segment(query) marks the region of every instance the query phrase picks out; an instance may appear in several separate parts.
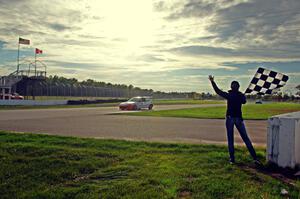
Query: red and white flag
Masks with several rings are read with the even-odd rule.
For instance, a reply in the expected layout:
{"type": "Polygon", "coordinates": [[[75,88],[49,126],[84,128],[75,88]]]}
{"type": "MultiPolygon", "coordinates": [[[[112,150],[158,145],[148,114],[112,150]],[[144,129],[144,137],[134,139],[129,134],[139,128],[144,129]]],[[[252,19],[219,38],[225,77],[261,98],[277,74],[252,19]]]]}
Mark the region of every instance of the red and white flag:
{"type": "Polygon", "coordinates": [[[19,44],[30,45],[30,40],[21,38],[19,38],[19,44]]]}
{"type": "Polygon", "coordinates": [[[36,55],[37,54],[42,54],[43,52],[43,51],[37,48],[35,50],[36,55]]]}

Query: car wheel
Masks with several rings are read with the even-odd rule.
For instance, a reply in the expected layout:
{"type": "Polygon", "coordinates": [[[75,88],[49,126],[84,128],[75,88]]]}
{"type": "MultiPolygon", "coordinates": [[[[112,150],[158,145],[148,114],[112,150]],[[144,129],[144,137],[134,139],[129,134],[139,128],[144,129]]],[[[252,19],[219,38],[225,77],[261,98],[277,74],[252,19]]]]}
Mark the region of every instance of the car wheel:
{"type": "Polygon", "coordinates": [[[134,105],[133,108],[133,110],[137,110],[137,105],[134,105]]]}
{"type": "Polygon", "coordinates": [[[152,110],[153,106],[153,104],[150,104],[148,108],[150,110],[152,110]]]}

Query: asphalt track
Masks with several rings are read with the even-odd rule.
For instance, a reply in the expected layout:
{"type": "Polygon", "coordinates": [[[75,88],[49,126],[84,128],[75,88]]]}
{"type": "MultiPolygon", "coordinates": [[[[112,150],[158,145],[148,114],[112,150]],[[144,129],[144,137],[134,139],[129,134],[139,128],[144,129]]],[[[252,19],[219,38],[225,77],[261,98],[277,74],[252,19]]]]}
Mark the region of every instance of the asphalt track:
{"type": "MultiPolygon", "coordinates": [[[[201,119],[179,118],[157,117],[128,116],[126,115],[113,115],[110,113],[119,113],[117,107],[94,107],[92,108],[40,109],[18,110],[0,110],[0,130],[4,130],[22,132],[27,132],[58,135],[85,137],[136,140],[162,142],[199,143],[226,143],[226,135],[223,119],[201,119]]],[[[256,145],[265,145],[266,141],[267,122],[263,120],[249,120],[245,121],[249,136],[256,145]]],[[[215,105],[162,105],[154,107],[157,110],[176,109],[185,108],[198,107],[217,106],[215,105]]],[[[242,143],[240,136],[236,133],[235,139],[238,144],[242,143]]]]}

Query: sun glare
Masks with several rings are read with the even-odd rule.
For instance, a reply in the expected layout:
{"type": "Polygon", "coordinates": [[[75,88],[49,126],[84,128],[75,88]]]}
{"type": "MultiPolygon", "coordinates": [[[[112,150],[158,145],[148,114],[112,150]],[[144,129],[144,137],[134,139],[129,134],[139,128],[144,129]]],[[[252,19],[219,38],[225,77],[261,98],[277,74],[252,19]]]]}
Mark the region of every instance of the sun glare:
{"type": "Polygon", "coordinates": [[[90,2],[90,9],[94,16],[100,19],[94,23],[89,25],[87,31],[91,31],[100,36],[102,36],[116,39],[117,40],[123,41],[127,49],[133,50],[145,45],[149,45],[153,40],[154,33],[157,27],[156,19],[155,18],[155,14],[153,13],[151,1],[145,1],[135,0],[123,1],[112,0],[108,1],[94,1],[90,2]]]}

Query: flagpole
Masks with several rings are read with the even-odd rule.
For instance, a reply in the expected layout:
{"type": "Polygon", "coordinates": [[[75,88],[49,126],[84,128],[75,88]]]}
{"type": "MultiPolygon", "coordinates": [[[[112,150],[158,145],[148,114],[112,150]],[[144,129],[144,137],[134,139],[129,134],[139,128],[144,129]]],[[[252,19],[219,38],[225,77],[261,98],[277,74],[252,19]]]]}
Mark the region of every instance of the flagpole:
{"type": "Polygon", "coordinates": [[[18,50],[17,63],[17,74],[19,71],[19,58],[20,44],[20,38],[19,36],[18,43],[18,50]]]}
{"type": "Polygon", "coordinates": [[[36,63],[37,53],[35,48],[35,77],[37,75],[36,72],[36,63]]]}

